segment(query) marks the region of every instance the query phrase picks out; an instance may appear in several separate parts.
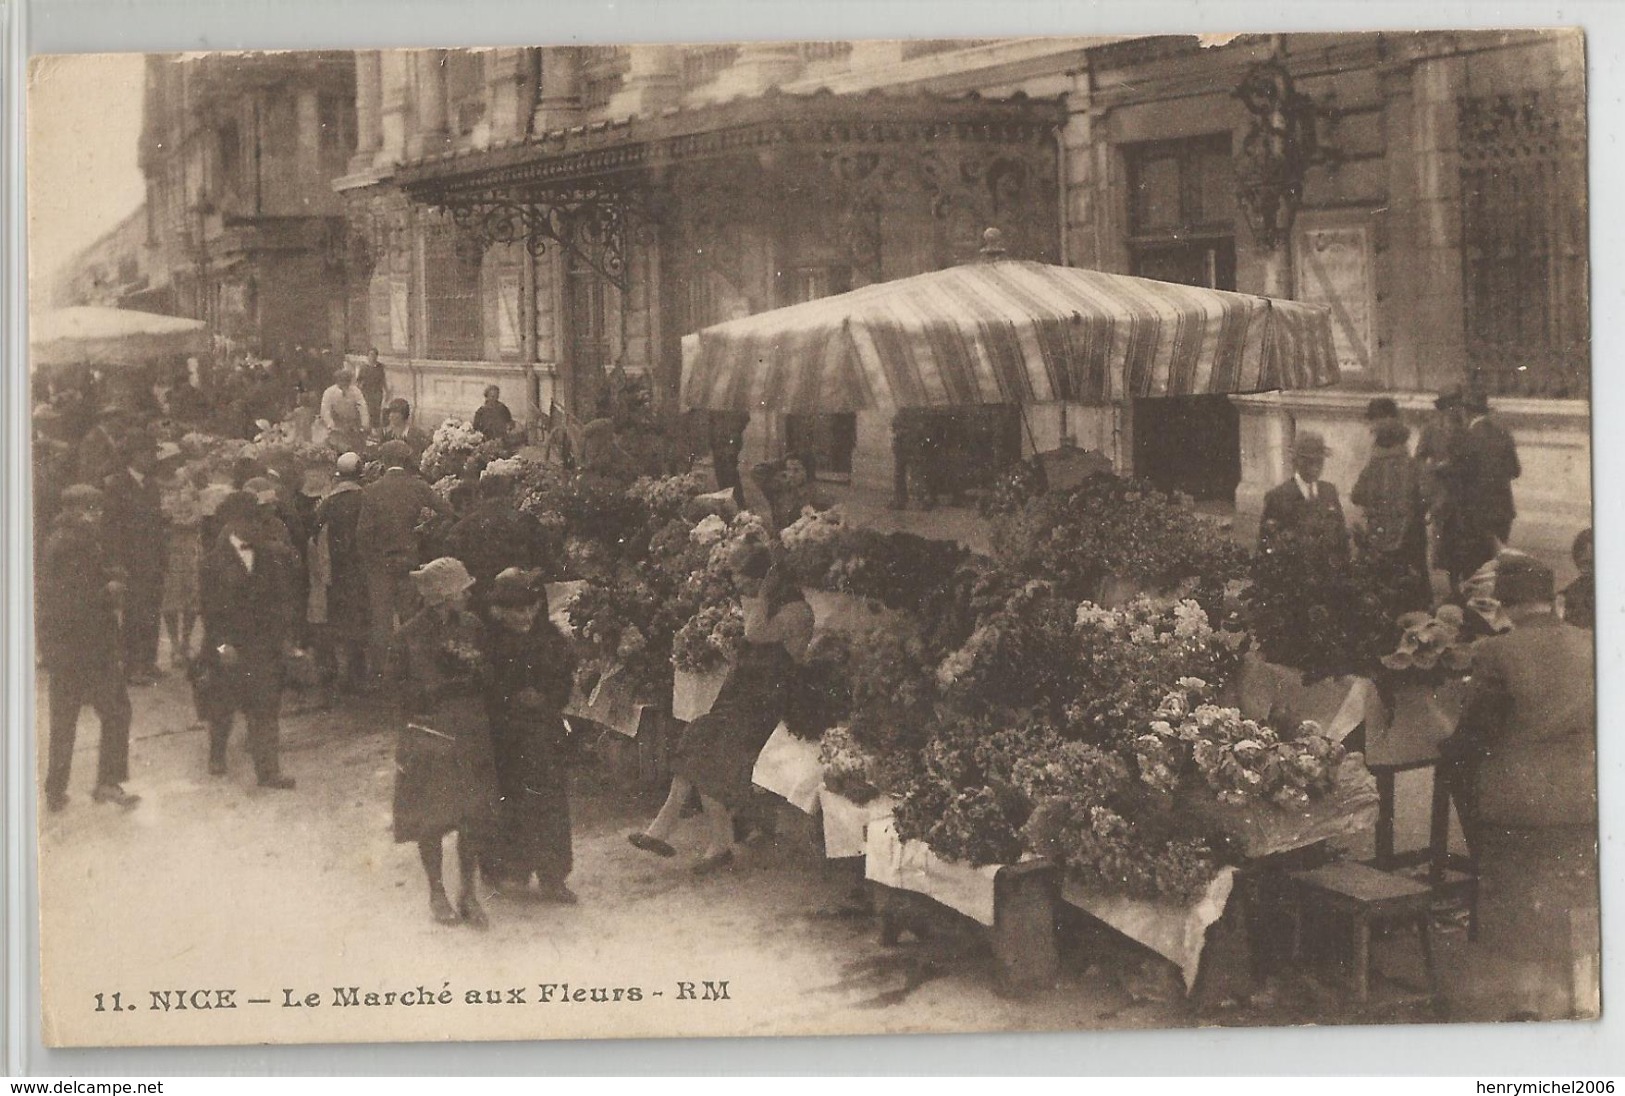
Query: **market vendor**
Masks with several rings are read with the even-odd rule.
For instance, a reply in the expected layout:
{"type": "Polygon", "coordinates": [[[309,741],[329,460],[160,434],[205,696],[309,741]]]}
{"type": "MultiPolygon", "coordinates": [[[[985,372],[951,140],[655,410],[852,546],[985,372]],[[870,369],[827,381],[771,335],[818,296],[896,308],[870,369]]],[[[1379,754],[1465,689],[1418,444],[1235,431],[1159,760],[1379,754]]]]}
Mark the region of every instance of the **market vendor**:
{"type": "Polygon", "coordinates": [[[743,595],[745,650],[730,671],[710,711],[689,724],[674,751],[672,784],[664,806],[645,830],[628,835],[633,846],[665,858],[676,855],[669,841],[692,791],[699,792],[707,830],[705,853],[692,870],[701,875],[731,866],[734,860],[734,812],[749,804],[754,763],[785,714],[799,665],[804,662],[815,624],[812,611],[784,564],[774,564],[766,547],[750,553],[738,568],[737,581],[743,595]]]}
{"type": "Polygon", "coordinates": [[[814,465],[811,457],[803,454],[791,454],[781,462],[766,462],[756,465],[751,472],[752,480],[768,500],[771,520],[775,531],[780,532],[799,518],[807,507],[822,510],[829,509],[830,503],[816,485],[814,465]]]}
{"type": "Polygon", "coordinates": [[[1497,561],[1495,593],[1513,624],[1511,632],[1483,639],[1475,648],[1468,696],[1455,734],[1441,745],[1441,775],[1449,782],[1479,874],[1479,937],[1472,984],[1501,1019],[1552,1019],[1594,1013],[1598,1002],[1575,999],[1571,982],[1576,959],[1597,953],[1599,940],[1582,938],[1596,932],[1598,901],[1595,683],[1591,635],[1556,617],[1553,571],[1530,556],[1504,552],[1497,561]]]}

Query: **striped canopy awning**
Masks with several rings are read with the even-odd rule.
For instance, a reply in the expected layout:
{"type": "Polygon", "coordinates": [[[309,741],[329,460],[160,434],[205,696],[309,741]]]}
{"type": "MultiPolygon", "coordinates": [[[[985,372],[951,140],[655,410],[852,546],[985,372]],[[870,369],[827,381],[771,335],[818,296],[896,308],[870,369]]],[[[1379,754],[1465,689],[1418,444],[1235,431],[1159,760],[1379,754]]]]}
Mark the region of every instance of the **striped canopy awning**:
{"type": "Polygon", "coordinates": [[[111,368],[132,367],[184,355],[207,353],[212,343],[206,323],[193,319],[101,306],[75,306],[48,311],[29,318],[30,361],[35,370],[72,365],[92,365],[111,368]]]}
{"type": "Polygon", "coordinates": [[[1321,306],[1025,261],[984,261],[889,282],[708,327],[683,339],[682,403],[687,408],[746,411],[811,412],[1065,401],[1102,405],[1144,397],[1242,393],[1326,386],[1338,380],[1329,311],[1321,306]]]}

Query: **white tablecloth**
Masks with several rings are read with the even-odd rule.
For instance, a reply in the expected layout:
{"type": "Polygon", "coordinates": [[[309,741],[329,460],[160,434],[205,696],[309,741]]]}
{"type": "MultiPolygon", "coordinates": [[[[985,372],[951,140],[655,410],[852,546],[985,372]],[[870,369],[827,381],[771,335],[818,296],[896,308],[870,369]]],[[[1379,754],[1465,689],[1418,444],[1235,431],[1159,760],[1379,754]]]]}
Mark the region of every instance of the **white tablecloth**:
{"type": "Polygon", "coordinates": [[[865,804],[859,804],[824,787],[819,793],[823,824],[825,857],[829,860],[863,856],[866,848],[866,835],[869,825],[881,819],[889,818],[895,806],[895,800],[889,796],[881,795],[865,804]]]}
{"type": "Polygon", "coordinates": [[[892,888],[924,894],[990,928],[995,922],[995,879],[1002,865],[972,866],[938,857],[923,841],[902,841],[897,837],[894,821],[888,818],[868,824],[866,839],[866,878],[892,888]]]}
{"type": "Polygon", "coordinates": [[[1234,886],[1235,867],[1224,867],[1200,896],[1190,904],[1167,901],[1151,901],[1091,890],[1070,877],[1063,878],[1061,893],[1064,900],[1174,963],[1182,973],[1187,993],[1194,987],[1206,938],[1206,930],[1222,916],[1234,886]]]}

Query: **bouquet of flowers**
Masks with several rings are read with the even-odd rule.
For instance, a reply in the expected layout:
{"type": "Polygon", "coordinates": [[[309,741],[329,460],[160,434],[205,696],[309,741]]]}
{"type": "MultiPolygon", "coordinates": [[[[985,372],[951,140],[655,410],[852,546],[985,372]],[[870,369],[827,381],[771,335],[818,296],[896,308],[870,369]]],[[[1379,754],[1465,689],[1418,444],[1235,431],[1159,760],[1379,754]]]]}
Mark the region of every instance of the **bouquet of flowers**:
{"type": "Polygon", "coordinates": [[[462,476],[470,459],[488,439],[468,422],[457,418],[447,418],[436,427],[431,442],[422,455],[420,467],[426,478],[434,482],[449,476],[462,476]]]}
{"type": "Polygon", "coordinates": [[[1383,667],[1397,674],[1430,678],[1464,674],[1471,666],[1473,637],[1467,633],[1466,614],[1460,606],[1446,604],[1434,613],[1415,612],[1402,615],[1397,622],[1404,630],[1395,649],[1380,660],[1383,667]]]}
{"type": "Polygon", "coordinates": [[[1227,678],[1237,664],[1238,654],[1231,635],[1213,630],[1201,605],[1187,599],[1165,609],[1142,597],[1119,609],[1107,610],[1086,602],[1076,610],[1075,627],[1076,643],[1075,688],[1065,713],[1066,737],[1098,742],[1124,742],[1141,731],[1166,694],[1190,678],[1217,685],[1227,678]]]}
{"type": "Polygon", "coordinates": [[[1198,820],[1160,804],[1148,804],[1129,793],[1103,786],[1087,788],[1075,796],[1053,796],[1035,808],[1022,832],[1032,849],[1063,864],[1069,873],[1090,887],[1148,901],[1170,900],[1185,903],[1195,900],[1209,885],[1229,856],[1225,839],[1198,820]]]}
{"type": "Polygon", "coordinates": [[[1073,630],[1074,606],[1056,595],[1049,585],[1035,580],[1009,596],[999,610],[988,615],[962,645],[938,664],[935,678],[944,698],[962,712],[989,717],[995,722],[1019,718],[1058,724],[1077,689],[1077,653],[1073,630]]]}
{"type": "Polygon", "coordinates": [[[665,477],[641,477],[627,491],[628,496],[645,508],[653,520],[662,522],[681,515],[690,500],[706,492],[708,485],[703,474],[696,472],[665,477]]]}
{"type": "Polygon", "coordinates": [[[912,778],[901,790],[894,816],[898,836],[904,840],[922,840],[940,856],[974,865],[1017,862],[1025,848],[1020,831],[1031,813],[1031,803],[1015,783],[1014,770],[1018,760],[1041,753],[1048,742],[1043,731],[1008,729],[988,731],[973,721],[948,718],[935,727],[912,778]]]}
{"type": "Polygon", "coordinates": [[[901,628],[883,628],[851,637],[848,680],[851,700],[850,729],[853,739],[875,758],[882,777],[881,787],[891,790],[897,783],[887,775],[894,768],[899,776],[908,775],[929,735],[938,700],[934,667],[920,638],[901,628]]]}
{"type": "Polygon", "coordinates": [[[457,476],[447,475],[433,482],[431,488],[435,495],[449,504],[453,498],[453,492],[464,482],[457,476]]]}
{"type": "Polygon", "coordinates": [[[1317,723],[1306,720],[1285,737],[1269,726],[1244,718],[1237,709],[1207,703],[1208,685],[1193,679],[1165,696],[1146,732],[1135,739],[1133,750],[1142,783],[1154,791],[1170,794],[1190,776],[1199,776],[1223,803],[1238,804],[1263,798],[1283,807],[1300,807],[1333,788],[1344,749],[1326,737],[1317,723]]]}
{"type": "Polygon", "coordinates": [[[1064,595],[1077,599],[1095,599],[1102,581],[1111,576],[1132,580],[1147,589],[1170,589],[1189,582],[1197,600],[1212,611],[1225,583],[1246,573],[1247,553],[1220,533],[1211,521],[1195,511],[1187,499],[1162,493],[1147,483],[1098,473],[1071,490],[1033,495],[1017,508],[1010,502],[993,519],[994,557],[1014,574],[1053,581],[1064,595]]]}
{"type": "Polygon", "coordinates": [[[956,542],[930,539],[906,533],[881,534],[866,530],[855,530],[839,540],[838,557],[828,569],[829,582],[839,591],[876,600],[890,608],[921,615],[939,590],[949,585],[956,572],[970,556],[969,550],[956,542]]]}
{"type": "Polygon", "coordinates": [[[819,761],[824,771],[824,785],[827,789],[860,805],[869,803],[881,794],[875,782],[872,759],[854,740],[848,727],[837,725],[825,730],[821,736],[819,761]]]}
{"type": "Polygon", "coordinates": [[[780,540],[786,550],[787,563],[801,585],[815,589],[832,589],[831,570],[853,532],[840,508],[833,507],[822,511],[810,509],[780,533],[780,540]]]}
{"type": "Polygon", "coordinates": [[[744,624],[743,613],[737,601],[705,606],[678,631],[673,642],[673,664],[679,670],[692,673],[709,673],[727,665],[736,659],[744,639],[744,624]]]}

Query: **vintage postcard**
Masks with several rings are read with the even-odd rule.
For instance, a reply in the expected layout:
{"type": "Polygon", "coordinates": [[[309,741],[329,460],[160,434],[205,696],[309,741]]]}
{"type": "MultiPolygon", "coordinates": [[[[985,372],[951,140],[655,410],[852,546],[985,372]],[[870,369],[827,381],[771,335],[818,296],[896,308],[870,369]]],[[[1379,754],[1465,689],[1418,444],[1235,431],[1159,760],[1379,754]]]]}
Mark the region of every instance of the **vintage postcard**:
{"type": "Polygon", "coordinates": [[[28,184],[39,848],[45,1043],[77,1046],[970,1032],[1596,1018],[1600,1012],[1585,49],[1578,30],[1429,32],[35,56],[29,76],[28,184]]]}

